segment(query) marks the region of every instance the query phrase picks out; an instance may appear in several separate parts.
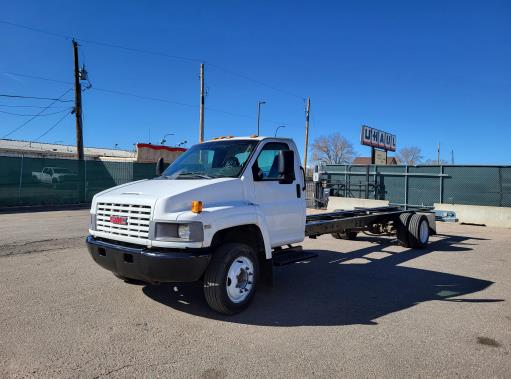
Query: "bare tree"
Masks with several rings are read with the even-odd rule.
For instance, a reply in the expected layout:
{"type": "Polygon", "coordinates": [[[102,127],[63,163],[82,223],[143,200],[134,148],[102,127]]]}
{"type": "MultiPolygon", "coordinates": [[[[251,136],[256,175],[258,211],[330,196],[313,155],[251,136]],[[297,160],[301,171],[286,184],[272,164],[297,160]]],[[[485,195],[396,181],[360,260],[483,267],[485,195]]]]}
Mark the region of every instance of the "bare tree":
{"type": "Polygon", "coordinates": [[[350,164],[355,156],[355,152],[351,143],[345,138],[338,133],[334,133],[327,136],[321,136],[316,138],[311,146],[312,152],[312,160],[318,164],[350,164]]]}
{"type": "Polygon", "coordinates": [[[405,147],[399,150],[397,157],[399,161],[401,164],[410,165],[415,165],[421,163],[421,162],[423,158],[422,153],[420,148],[413,146],[411,147],[405,147]]]}

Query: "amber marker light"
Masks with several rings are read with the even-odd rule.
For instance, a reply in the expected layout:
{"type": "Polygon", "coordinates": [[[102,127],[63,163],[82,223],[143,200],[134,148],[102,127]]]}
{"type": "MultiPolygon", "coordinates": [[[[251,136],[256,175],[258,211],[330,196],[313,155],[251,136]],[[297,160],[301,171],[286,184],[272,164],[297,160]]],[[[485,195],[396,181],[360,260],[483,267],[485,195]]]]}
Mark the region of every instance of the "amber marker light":
{"type": "Polygon", "coordinates": [[[194,213],[201,213],[203,209],[203,205],[202,201],[192,201],[192,206],[191,211],[194,213]]]}

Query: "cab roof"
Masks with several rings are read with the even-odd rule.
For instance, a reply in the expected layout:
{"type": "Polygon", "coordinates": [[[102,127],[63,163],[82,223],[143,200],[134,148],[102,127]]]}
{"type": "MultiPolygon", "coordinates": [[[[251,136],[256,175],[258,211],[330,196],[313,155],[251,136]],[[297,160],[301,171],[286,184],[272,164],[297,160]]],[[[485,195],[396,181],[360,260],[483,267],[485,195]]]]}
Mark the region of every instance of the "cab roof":
{"type": "Polygon", "coordinates": [[[261,141],[267,139],[286,140],[290,140],[290,138],[277,137],[265,136],[260,136],[252,135],[250,136],[224,136],[216,137],[212,139],[205,141],[206,142],[212,142],[222,140],[222,141],[229,140],[254,140],[261,141]]]}

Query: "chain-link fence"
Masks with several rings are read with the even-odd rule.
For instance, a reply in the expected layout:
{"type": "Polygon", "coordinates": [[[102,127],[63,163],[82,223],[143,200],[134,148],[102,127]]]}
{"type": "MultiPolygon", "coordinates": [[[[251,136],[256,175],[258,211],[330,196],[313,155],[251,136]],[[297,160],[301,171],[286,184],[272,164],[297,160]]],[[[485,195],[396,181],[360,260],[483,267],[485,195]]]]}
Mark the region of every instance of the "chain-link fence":
{"type": "Polygon", "coordinates": [[[334,165],[326,165],[321,176],[322,185],[331,189],[331,196],[352,197],[372,199],[388,200],[393,204],[411,207],[432,207],[434,203],[444,203],[511,207],[511,166],[468,166],[456,165],[422,166],[334,165]]]}
{"type": "Polygon", "coordinates": [[[81,161],[66,159],[56,159],[17,157],[8,157],[0,156],[0,207],[34,205],[76,204],[90,202],[94,194],[111,187],[128,182],[155,176],[155,164],[148,164],[129,162],[95,161],[81,161]]]}

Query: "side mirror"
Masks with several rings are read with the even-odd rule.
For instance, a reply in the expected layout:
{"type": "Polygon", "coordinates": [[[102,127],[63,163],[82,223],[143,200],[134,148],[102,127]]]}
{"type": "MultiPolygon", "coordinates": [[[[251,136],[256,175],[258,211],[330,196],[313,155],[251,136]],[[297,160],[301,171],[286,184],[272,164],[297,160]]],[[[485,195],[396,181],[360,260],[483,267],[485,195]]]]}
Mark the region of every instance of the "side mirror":
{"type": "Polygon", "coordinates": [[[162,156],[157,162],[156,165],[156,174],[157,176],[161,176],[164,171],[164,161],[162,156]]]}
{"type": "Polygon", "coordinates": [[[253,178],[254,182],[263,180],[263,173],[259,166],[258,167],[257,160],[253,166],[252,165],[252,170],[253,178]]]}
{"type": "Polygon", "coordinates": [[[284,184],[291,184],[295,180],[294,163],[294,151],[290,150],[283,150],[279,152],[278,164],[279,174],[279,183],[284,184]]]}

